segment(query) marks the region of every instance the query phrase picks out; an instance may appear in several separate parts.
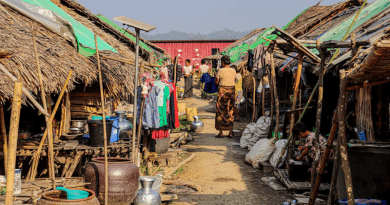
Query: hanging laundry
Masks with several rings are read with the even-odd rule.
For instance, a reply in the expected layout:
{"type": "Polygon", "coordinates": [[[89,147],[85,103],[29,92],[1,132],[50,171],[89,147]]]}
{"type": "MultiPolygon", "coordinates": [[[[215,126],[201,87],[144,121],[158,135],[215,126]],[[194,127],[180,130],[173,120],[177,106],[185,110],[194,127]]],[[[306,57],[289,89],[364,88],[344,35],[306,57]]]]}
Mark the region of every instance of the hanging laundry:
{"type": "Polygon", "coordinates": [[[151,131],[151,135],[152,139],[160,139],[169,138],[169,130],[161,129],[159,130],[153,130],[151,131]]]}
{"type": "MultiPolygon", "coordinates": [[[[157,97],[162,90],[156,86],[152,86],[154,87],[151,87],[147,95],[145,96],[144,101],[144,107],[142,120],[142,124],[146,129],[155,128],[159,128],[160,126],[160,117],[159,108],[157,105],[157,97]]],[[[143,95],[136,95],[138,96],[137,101],[137,122],[139,123],[140,110],[143,97],[141,96],[143,95]]],[[[137,88],[138,94],[140,94],[142,89],[143,88],[139,87],[137,88]]]]}
{"type": "MultiPolygon", "coordinates": [[[[168,80],[169,82],[173,82],[174,74],[174,64],[170,64],[167,68],[168,68],[168,80]]],[[[182,75],[182,69],[181,65],[177,65],[177,69],[176,76],[177,82],[180,82],[182,75]]]]}
{"type": "MultiPolygon", "coordinates": [[[[266,64],[266,51],[268,47],[263,45],[259,45],[254,49],[253,54],[253,70],[261,70],[266,64]]],[[[263,74],[264,73],[259,74],[262,76],[263,74]]]]}
{"type": "Polygon", "coordinates": [[[249,72],[252,72],[254,64],[253,66],[253,59],[254,57],[253,52],[252,50],[248,50],[248,59],[247,68],[249,72]]]}

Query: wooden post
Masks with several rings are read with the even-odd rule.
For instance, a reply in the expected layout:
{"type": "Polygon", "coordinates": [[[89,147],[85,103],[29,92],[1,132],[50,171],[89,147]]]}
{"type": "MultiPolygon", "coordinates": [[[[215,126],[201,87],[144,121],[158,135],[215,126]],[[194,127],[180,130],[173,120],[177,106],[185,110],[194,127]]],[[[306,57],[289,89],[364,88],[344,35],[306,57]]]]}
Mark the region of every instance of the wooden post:
{"type": "Polygon", "coordinates": [[[6,178],[7,178],[6,185],[6,192],[5,205],[9,205],[13,204],[14,179],[15,175],[16,155],[17,149],[17,145],[19,126],[20,115],[21,105],[22,89],[23,85],[21,79],[20,81],[20,77],[17,82],[15,82],[14,88],[14,92],[12,106],[11,116],[10,120],[9,139],[8,152],[9,150],[6,178]]]}
{"type": "MultiPolygon", "coordinates": [[[[144,104],[145,99],[143,97],[141,104],[140,112],[140,116],[138,125],[137,140],[137,146],[135,152],[136,156],[134,157],[138,158],[138,151],[140,147],[139,144],[140,146],[140,134],[142,127],[142,116],[144,104]]],[[[134,126],[134,130],[135,128],[137,126],[134,126]]],[[[145,138],[144,139],[145,141],[145,138]]]]}
{"type": "Polygon", "coordinates": [[[309,205],[314,205],[315,201],[316,201],[317,195],[320,185],[323,173],[324,173],[325,167],[329,157],[333,143],[334,140],[338,130],[338,117],[337,110],[338,106],[337,106],[332,119],[332,125],[326,148],[321,162],[319,170],[314,187],[313,187],[309,201],[309,205]]]}
{"type": "Polygon", "coordinates": [[[252,118],[252,122],[255,122],[255,115],[256,101],[255,102],[256,96],[256,84],[255,79],[253,76],[252,78],[254,86],[253,91],[253,97],[252,95],[253,99],[253,107],[252,118]]]}
{"type": "MultiPolygon", "coordinates": [[[[55,178],[54,160],[53,147],[53,138],[52,127],[48,125],[50,125],[48,116],[45,116],[46,125],[49,129],[48,130],[48,159],[49,175],[52,180],[53,189],[54,191],[56,187],[55,178]]],[[[45,91],[43,85],[42,76],[39,61],[39,57],[37,49],[36,41],[35,36],[35,31],[33,27],[32,27],[31,31],[32,35],[33,46],[35,57],[35,58],[37,69],[39,84],[39,88],[41,92],[41,97],[44,109],[50,114],[50,113],[47,108],[47,105],[45,91]]]]}
{"type": "Polygon", "coordinates": [[[37,150],[32,158],[33,164],[31,165],[29,173],[27,177],[27,180],[34,181],[36,176],[37,168],[39,160],[43,145],[45,142],[48,132],[48,130],[52,123],[55,115],[57,111],[64,93],[68,84],[70,80],[70,78],[73,72],[73,70],[70,70],[70,71],[63,87],[59,96],[49,119],[49,125],[46,129],[43,136],[42,137],[39,145],[37,150]]]}
{"type": "MultiPolygon", "coordinates": [[[[302,70],[302,67],[303,55],[302,51],[299,51],[298,68],[296,72],[296,80],[294,88],[294,96],[292,108],[291,121],[290,125],[289,134],[292,135],[292,132],[295,120],[295,111],[298,95],[302,70]]],[[[289,159],[292,155],[292,149],[289,149],[288,155],[289,159]]],[[[295,139],[296,138],[292,137],[292,143],[290,140],[290,144],[292,145],[295,143],[295,139]]]]}
{"type": "MultiPolygon", "coordinates": [[[[98,46],[97,38],[96,33],[94,36],[95,40],[95,44],[97,60],[99,76],[99,81],[101,98],[102,110],[103,126],[104,146],[104,165],[105,163],[104,170],[104,175],[105,181],[104,185],[105,189],[105,193],[104,197],[105,205],[108,205],[108,165],[107,146],[107,137],[106,128],[105,109],[105,101],[103,89],[103,85],[102,80],[103,82],[102,76],[99,53],[98,46]]],[[[135,113],[136,111],[132,112],[135,113]]]]}
{"type": "MultiPolygon", "coordinates": [[[[340,144],[338,141],[337,145],[334,162],[332,174],[331,182],[328,199],[327,201],[327,205],[332,205],[335,203],[333,203],[335,195],[337,195],[337,189],[336,189],[338,173],[340,161],[340,144]]],[[[336,112],[338,112],[338,108],[336,108],[336,112]]],[[[336,123],[338,123],[337,120],[336,123]]]]}
{"type": "Polygon", "coordinates": [[[8,141],[6,129],[4,114],[4,109],[3,104],[0,104],[0,120],[1,126],[0,124],[1,131],[1,135],[3,142],[3,151],[4,163],[5,173],[7,173],[7,168],[8,160],[7,162],[8,156],[8,141]]]}
{"type": "Polygon", "coordinates": [[[262,94],[261,92],[262,98],[262,116],[266,115],[265,114],[265,91],[264,80],[264,76],[262,79],[262,94]]]}
{"type": "MultiPolygon", "coordinates": [[[[317,39],[317,47],[320,51],[321,62],[320,66],[319,77],[319,89],[317,105],[316,123],[315,128],[315,136],[316,144],[315,142],[316,150],[316,155],[315,159],[312,163],[311,174],[311,192],[313,193],[314,188],[316,180],[315,181],[316,175],[316,167],[317,167],[320,156],[320,143],[318,143],[320,138],[321,117],[322,111],[323,91],[323,83],[325,67],[325,63],[326,57],[325,59],[326,50],[321,48],[321,46],[319,42],[319,39],[317,39]]],[[[309,200],[309,204],[312,205],[315,203],[309,200]]]]}
{"type": "Polygon", "coordinates": [[[272,131],[273,131],[272,129],[274,124],[273,121],[274,117],[273,119],[274,113],[274,83],[272,79],[272,77],[273,76],[269,75],[270,89],[271,104],[270,107],[271,111],[270,109],[270,121],[271,119],[270,126],[270,131],[269,131],[271,134],[270,136],[272,137],[272,131]]]}
{"type": "Polygon", "coordinates": [[[338,109],[339,115],[339,136],[340,150],[342,166],[341,166],[344,173],[346,190],[347,192],[348,204],[355,205],[353,190],[352,178],[351,173],[348,157],[347,149],[346,136],[346,105],[347,107],[346,100],[346,90],[347,80],[345,77],[345,70],[340,70],[340,84],[339,111],[338,109]]]}
{"type": "Polygon", "coordinates": [[[277,88],[276,78],[275,65],[273,55],[273,50],[272,50],[270,58],[271,62],[271,76],[273,84],[274,90],[275,105],[276,109],[276,122],[274,131],[275,133],[275,143],[278,139],[279,123],[280,114],[279,111],[279,102],[277,88]]]}

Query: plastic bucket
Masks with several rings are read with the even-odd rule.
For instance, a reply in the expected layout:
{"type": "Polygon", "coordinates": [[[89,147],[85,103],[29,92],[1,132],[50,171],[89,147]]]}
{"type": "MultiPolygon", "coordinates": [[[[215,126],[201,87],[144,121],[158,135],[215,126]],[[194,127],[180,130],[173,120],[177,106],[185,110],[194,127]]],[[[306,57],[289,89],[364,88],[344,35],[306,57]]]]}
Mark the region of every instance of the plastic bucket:
{"type": "MultiPolygon", "coordinates": [[[[104,145],[103,123],[103,120],[88,120],[88,124],[89,132],[90,136],[89,143],[92,147],[103,147],[104,145]]],[[[108,120],[106,120],[106,126],[107,140],[107,144],[110,144],[111,134],[112,129],[114,121],[108,120]]]]}

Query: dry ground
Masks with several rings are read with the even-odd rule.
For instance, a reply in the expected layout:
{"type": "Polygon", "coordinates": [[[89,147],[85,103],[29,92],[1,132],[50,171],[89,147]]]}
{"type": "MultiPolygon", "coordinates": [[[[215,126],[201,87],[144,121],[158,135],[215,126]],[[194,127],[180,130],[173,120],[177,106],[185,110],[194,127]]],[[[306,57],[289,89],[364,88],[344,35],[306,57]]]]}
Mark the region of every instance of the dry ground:
{"type": "MultiPolygon", "coordinates": [[[[232,138],[214,138],[218,131],[214,128],[215,120],[215,103],[205,99],[200,98],[200,94],[199,89],[194,89],[194,97],[191,99],[181,100],[178,102],[185,102],[188,107],[198,107],[198,113],[205,125],[204,129],[202,133],[197,134],[195,141],[183,146],[188,152],[195,153],[196,157],[184,165],[184,171],[176,176],[180,181],[194,183],[198,185],[202,188],[202,192],[195,192],[187,194],[179,194],[179,200],[171,203],[176,205],[199,204],[248,204],[272,205],[281,204],[291,198],[286,191],[276,191],[262,184],[261,177],[266,176],[262,171],[253,168],[244,161],[247,150],[241,148],[237,145],[239,142],[239,136],[232,138]]],[[[243,129],[248,122],[244,122],[235,123],[235,129],[243,129]]]]}

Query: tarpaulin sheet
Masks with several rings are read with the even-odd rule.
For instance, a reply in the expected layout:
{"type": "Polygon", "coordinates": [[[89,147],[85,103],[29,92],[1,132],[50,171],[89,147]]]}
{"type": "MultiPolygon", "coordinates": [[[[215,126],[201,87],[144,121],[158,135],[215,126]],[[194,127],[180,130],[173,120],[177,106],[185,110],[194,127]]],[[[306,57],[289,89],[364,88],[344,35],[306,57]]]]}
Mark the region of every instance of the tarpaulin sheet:
{"type": "MultiPolygon", "coordinates": [[[[28,9],[31,13],[35,10],[37,15],[27,16],[41,23],[48,28],[51,26],[42,23],[42,19],[52,18],[52,22],[48,22],[51,24],[57,22],[58,16],[62,18],[62,21],[67,21],[69,26],[70,24],[73,29],[68,30],[73,30],[77,43],[78,48],[78,52],[85,56],[92,56],[96,52],[95,49],[94,33],[82,24],[77,21],[49,0],[22,0],[25,2],[32,5],[22,4],[25,6],[16,10],[20,11],[28,9]],[[36,11],[37,7],[33,9],[31,5],[37,6],[45,9],[44,11],[43,9],[36,11]],[[50,17],[57,15],[57,18],[50,17]],[[47,10],[53,11],[48,13],[47,10]]],[[[98,43],[99,50],[109,50],[114,52],[118,52],[107,43],[98,37],[97,39],[98,43]]],[[[19,0],[1,0],[7,2],[16,2],[19,0]]],[[[59,33],[54,31],[52,32],[59,33]]]]}
{"type": "MultiPolygon", "coordinates": [[[[268,40],[274,40],[278,38],[278,36],[274,34],[272,34],[275,30],[275,28],[271,27],[261,33],[254,36],[257,38],[254,42],[251,36],[251,38],[244,41],[240,44],[224,53],[222,54],[227,55],[229,55],[232,63],[236,62],[242,58],[247,53],[249,49],[253,49],[257,47],[259,45],[263,45],[267,46],[271,43],[268,40]]],[[[293,22],[307,10],[310,8],[310,7],[304,10],[294,18],[287,24],[282,28],[284,30],[293,22]]]]}
{"type": "MultiPolygon", "coordinates": [[[[351,32],[355,29],[363,24],[367,21],[369,20],[390,6],[390,0],[376,0],[376,1],[372,3],[364,8],[363,9],[358,17],[351,30],[351,32]]],[[[319,38],[322,41],[336,40],[340,41],[345,35],[346,34],[349,27],[353,21],[356,15],[352,15],[352,16],[339,25],[333,28],[319,38]]]]}

